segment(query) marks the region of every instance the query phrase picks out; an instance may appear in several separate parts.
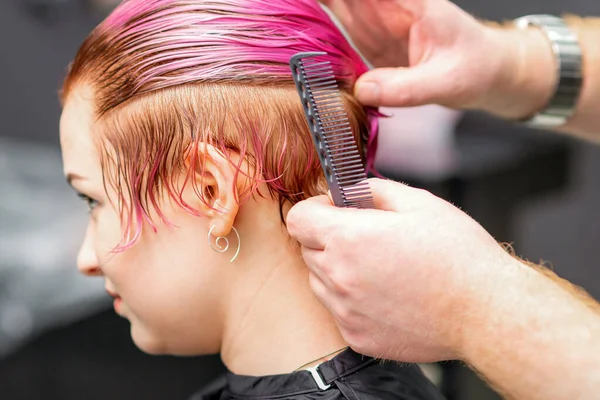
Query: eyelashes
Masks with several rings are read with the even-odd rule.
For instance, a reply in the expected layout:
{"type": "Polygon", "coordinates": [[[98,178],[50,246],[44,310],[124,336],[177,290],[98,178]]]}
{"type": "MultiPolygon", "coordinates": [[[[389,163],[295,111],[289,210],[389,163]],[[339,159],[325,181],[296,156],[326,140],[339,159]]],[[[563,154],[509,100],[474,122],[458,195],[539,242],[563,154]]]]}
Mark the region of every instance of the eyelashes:
{"type": "Polygon", "coordinates": [[[98,201],[82,193],[77,192],[77,196],[87,204],[89,212],[90,214],[98,205],[98,201]]]}

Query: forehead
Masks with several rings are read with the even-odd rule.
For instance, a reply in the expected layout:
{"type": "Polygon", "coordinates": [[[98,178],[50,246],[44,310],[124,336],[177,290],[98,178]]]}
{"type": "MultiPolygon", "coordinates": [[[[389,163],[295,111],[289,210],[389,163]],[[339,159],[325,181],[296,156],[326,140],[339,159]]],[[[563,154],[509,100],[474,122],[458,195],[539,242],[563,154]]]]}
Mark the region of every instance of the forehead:
{"type": "Polygon", "coordinates": [[[93,102],[93,96],[91,90],[84,87],[70,93],[65,103],[60,120],[60,141],[62,150],[64,170],[65,174],[72,173],[80,175],[84,174],[97,164],[98,157],[96,148],[93,139],[92,130],[94,113],[93,102]]]}

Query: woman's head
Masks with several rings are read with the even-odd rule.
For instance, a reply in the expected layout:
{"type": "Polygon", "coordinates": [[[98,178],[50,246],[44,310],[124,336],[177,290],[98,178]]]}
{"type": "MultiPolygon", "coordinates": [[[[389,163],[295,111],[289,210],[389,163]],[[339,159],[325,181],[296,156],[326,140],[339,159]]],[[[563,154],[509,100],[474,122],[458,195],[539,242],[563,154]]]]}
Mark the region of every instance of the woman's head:
{"type": "MultiPolygon", "coordinates": [[[[131,320],[134,339],[146,351],[178,353],[218,351],[219,326],[202,326],[202,322],[219,320],[220,300],[227,289],[225,277],[230,256],[213,252],[205,242],[211,227],[215,236],[228,236],[233,226],[239,228],[243,244],[239,262],[253,258],[250,249],[260,249],[258,238],[283,232],[280,213],[295,202],[325,191],[322,173],[287,64],[292,55],[301,51],[327,51],[342,89],[349,91],[366,66],[315,0],[132,0],[124,2],[86,39],[69,70],[62,92],[61,138],[66,172],[75,188],[89,198],[92,209],[88,230],[79,258],[80,268],[90,274],[105,274],[108,288],[123,297],[123,313],[131,320]],[[197,337],[182,338],[175,347],[166,339],[184,331],[205,332],[204,348],[194,348],[197,337]]],[[[347,94],[343,95],[358,137],[368,135],[368,114],[347,94]]]]}

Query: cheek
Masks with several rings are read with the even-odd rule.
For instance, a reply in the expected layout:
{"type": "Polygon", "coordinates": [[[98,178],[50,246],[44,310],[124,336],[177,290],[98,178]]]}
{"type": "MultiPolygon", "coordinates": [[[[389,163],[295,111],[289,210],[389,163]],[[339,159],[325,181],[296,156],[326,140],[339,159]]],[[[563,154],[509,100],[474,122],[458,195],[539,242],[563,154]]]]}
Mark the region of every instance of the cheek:
{"type": "MultiPolygon", "coordinates": [[[[103,271],[124,300],[126,317],[132,322],[132,336],[140,348],[149,353],[162,353],[181,354],[214,352],[220,336],[220,304],[227,280],[225,274],[228,269],[221,264],[229,262],[227,256],[213,252],[208,245],[206,237],[207,233],[206,220],[188,215],[181,216],[169,215],[168,219],[174,226],[159,225],[156,233],[148,226],[144,226],[142,235],[134,245],[121,252],[110,254],[103,271]]],[[[99,241],[113,246],[119,242],[120,234],[118,215],[103,215],[106,219],[98,222],[99,241]]]]}
{"type": "Polygon", "coordinates": [[[105,260],[106,263],[109,258],[114,257],[114,251],[121,243],[122,236],[120,219],[118,213],[111,206],[103,206],[102,208],[95,210],[96,214],[93,217],[93,221],[95,228],[94,232],[95,236],[95,248],[100,260],[105,260]]]}

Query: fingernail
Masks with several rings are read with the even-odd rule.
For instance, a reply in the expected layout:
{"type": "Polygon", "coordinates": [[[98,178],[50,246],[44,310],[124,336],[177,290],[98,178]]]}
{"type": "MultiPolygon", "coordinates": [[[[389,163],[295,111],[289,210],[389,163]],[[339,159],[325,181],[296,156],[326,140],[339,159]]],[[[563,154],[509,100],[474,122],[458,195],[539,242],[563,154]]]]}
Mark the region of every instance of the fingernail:
{"type": "Polygon", "coordinates": [[[381,89],[379,84],[370,80],[365,82],[361,82],[357,85],[356,92],[356,96],[358,100],[362,103],[366,104],[370,104],[377,103],[379,100],[381,89]]]}

